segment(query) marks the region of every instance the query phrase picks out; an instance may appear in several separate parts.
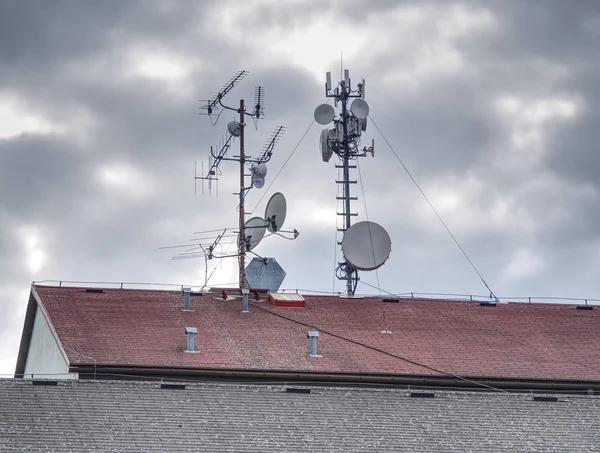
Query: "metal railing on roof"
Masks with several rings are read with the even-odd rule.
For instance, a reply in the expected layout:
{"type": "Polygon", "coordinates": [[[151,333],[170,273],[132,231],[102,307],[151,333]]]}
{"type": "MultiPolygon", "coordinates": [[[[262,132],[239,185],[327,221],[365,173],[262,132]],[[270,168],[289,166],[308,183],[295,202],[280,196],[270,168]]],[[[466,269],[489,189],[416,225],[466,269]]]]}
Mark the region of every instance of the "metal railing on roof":
{"type": "MultiPolygon", "coordinates": [[[[55,285],[61,287],[75,287],[80,286],[122,289],[181,289],[188,287],[194,289],[203,289],[202,285],[164,283],[144,282],[127,282],[93,281],[55,280],[32,281],[32,284],[40,284],[55,285]]],[[[456,301],[490,302],[489,296],[473,294],[412,292],[392,293],[386,291],[386,297],[391,296],[406,299],[424,299],[456,301]]],[[[516,296],[512,297],[498,296],[499,302],[504,303],[512,302],[531,303],[558,303],[578,305],[600,305],[600,299],[590,298],[557,297],[551,296],[516,296]]],[[[336,292],[299,288],[284,288],[280,292],[335,296],[344,294],[341,292],[336,292]]],[[[379,295],[372,293],[357,294],[355,296],[372,297],[379,297],[379,295]]],[[[212,284],[213,287],[237,285],[235,283],[212,284]]]]}

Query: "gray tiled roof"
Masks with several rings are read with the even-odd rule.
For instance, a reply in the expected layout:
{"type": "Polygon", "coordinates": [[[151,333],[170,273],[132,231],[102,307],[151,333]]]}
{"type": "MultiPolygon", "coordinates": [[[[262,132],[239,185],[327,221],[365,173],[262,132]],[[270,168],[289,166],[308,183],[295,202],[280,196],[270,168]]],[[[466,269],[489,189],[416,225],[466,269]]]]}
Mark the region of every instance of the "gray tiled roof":
{"type": "Polygon", "coordinates": [[[0,380],[0,451],[36,451],[175,452],[204,451],[216,452],[353,451],[471,452],[490,451],[588,452],[600,451],[600,396],[561,395],[558,402],[535,402],[529,394],[437,391],[434,399],[409,397],[406,390],[371,389],[313,388],[310,394],[287,393],[281,386],[204,383],[187,384],[185,390],[161,389],[159,383],[116,381],[60,381],[57,386],[35,386],[27,380],[0,380]]]}

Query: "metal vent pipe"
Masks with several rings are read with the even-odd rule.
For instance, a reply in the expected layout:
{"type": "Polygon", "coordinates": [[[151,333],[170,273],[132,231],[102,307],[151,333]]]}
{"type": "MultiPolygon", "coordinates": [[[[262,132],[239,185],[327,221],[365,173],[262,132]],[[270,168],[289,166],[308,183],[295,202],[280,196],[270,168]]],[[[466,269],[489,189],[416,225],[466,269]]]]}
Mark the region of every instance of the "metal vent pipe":
{"type": "Polygon", "coordinates": [[[317,339],[319,335],[319,331],[309,331],[307,335],[310,341],[310,356],[313,357],[320,357],[317,353],[317,339]]]}
{"type": "Polygon", "coordinates": [[[191,288],[183,288],[184,298],[184,307],[183,311],[192,311],[191,308],[190,298],[191,294],[191,288]]]}
{"type": "Polygon", "coordinates": [[[197,352],[195,351],[194,342],[194,338],[197,333],[197,328],[189,327],[185,327],[185,331],[187,335],[187,348],[185,352],[197,352]]]}
{"type": "Polygon", "coordinates": [[[242,313],[249,313],[249,290],[247,289],[242,289],[242,313]]]}

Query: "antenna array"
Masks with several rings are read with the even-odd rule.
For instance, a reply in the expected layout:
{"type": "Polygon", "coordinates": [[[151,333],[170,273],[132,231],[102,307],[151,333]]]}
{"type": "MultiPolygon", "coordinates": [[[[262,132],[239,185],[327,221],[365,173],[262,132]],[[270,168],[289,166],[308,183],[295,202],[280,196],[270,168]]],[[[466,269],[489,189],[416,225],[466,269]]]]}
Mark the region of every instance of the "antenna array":
{"type": "Polygon", "coordinates": [[[335,181],[343,188],[342,195],[336,198],[343,204],[342,212],[336,213],[343,218],[343,227],[337,230],[343,233],[343,240],[337,244],[342,246],[344,261],[338,263],[336,270],[337,279],[346,280],[346,293],[349,298],[354,295],[359,278],[357,270],[374,270],[384,264],[390,254],[391,246],[388,233],[380,226],[372,222],[360,222],[352,226],[351,219],[359,214],[351,211],[351,202],[358,199],[350,194],[351,185],[358,182],[350,178],[350,170],[357,167],[349,162],[369,155],[374,156],[374,140],[369,147],[360,147],[362,132],[366,131],[369,107],[365,99],[365,79],[353,91],[348,69],[345,69],[343,78],[336,87],[332,87],[330,71],[326,74],[325,97],[333,98],[335,106],[341,105],[341,112],[337,118],[335,108],[328,104],[322,104],[315,109],[314,120],[323,126],[333,122],[335,127],[322,129],[320,139],[320,149],[323,161],[328,162],[335,153],[341,162],[335,166],[342,171],[342,178],[335,181]],[[352,98],[352,104],[347,105],[352,98]]]}
{"type": "MultiPolygon", "coordinates": [[[[195,175],[195,180],[207,181],[210,189],[213,181],[217,181],[221,173],[220,166],[223,161],[233,161],[239,164],[240,187],[237,194],[239,198],[238,211],[239,215],[237,235],[238,251],[235,255],[218,254],[214,251],[229,229],[224,229],[210,245],[199,243],[190,250],[185,251],[173,259],[179,259],[203,256],[206,262],[212,258],[238,257],[240,290],[246,286],[245,269],[245,253],[252,253],[262,260],[265,267],[269,261],[253,252],[253,250],[268,232],[294,240],[299,234],[297,230],[285,231],[281,229],[286,213],[286,204],[282,194],[278,193],[270,199],[264,218],[254,217],[246,221],[246,214],[244,210],[245,197],[252,188],[262,188],[267,174],[267,164],[272,157],[275,146],[281,138],[285,129],[283,126],[278,126],[271,135],[261,151],[254,157],[246,153],[244,142],[246,115],[257,120],[264,116],[264,87],[256,86],[253,111],[247,112],[243,98],[239,102],[239,109],[223,104],[224,97],[249,73],[245,71],[238,71],[201,109],[209,116],[222,110],[230,110],[239,114],[239,120],[230,121],[227,125],[227,137],[218,148],[211,148],[207,173],[201,176],[195,175]],[[228,153],[235,138],[239,138],[239,155],[230,157],[228,153]],[[247,176],[251,177],[250,184],[245,183],[247,176]],[[250,172],[246,172],[248,165],[250,172]]],[[[220,112],[214,124],[218,122],[220,112]]]]}

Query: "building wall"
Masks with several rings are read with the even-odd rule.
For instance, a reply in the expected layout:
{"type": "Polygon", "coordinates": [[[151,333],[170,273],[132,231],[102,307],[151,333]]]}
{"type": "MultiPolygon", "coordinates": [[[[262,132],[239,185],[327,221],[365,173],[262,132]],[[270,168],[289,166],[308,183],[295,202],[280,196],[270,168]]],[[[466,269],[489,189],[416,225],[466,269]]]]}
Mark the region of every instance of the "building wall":
{"type": "Polygon", "coordinates": [[[55,339],[43,313],[37,306],[35,319],[24,373],[26,378],[36,377],[41,378],[68,379],[77,379],[77,373],[69,373],[68,366],[55,339]]]}

